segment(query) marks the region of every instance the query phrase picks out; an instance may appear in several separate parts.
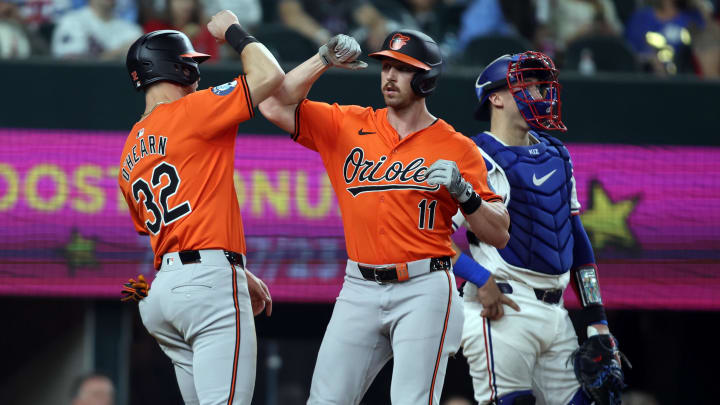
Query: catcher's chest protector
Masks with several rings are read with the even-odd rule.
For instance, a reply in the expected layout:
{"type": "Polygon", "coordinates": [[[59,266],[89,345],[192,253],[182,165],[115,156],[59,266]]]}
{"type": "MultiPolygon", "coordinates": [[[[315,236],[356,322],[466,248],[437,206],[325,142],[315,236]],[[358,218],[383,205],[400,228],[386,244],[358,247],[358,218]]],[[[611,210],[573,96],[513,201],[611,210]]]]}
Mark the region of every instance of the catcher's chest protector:
{"type": "Polygon", "coordinates": [[[505,261],[513,265],[546,274],[559,275],[568,271],[572,263],[573,242],[570,203],[572,192],[572,171],[569,154],[564,146],[556,139],[530,132],[542,142],[529,146],[506,146],[490,135],[481,133],[471,138],[505,173],[511,189],[508,207],[511,221],[510,232],[510,239],[506,247],[498,251],[505,261]]]}

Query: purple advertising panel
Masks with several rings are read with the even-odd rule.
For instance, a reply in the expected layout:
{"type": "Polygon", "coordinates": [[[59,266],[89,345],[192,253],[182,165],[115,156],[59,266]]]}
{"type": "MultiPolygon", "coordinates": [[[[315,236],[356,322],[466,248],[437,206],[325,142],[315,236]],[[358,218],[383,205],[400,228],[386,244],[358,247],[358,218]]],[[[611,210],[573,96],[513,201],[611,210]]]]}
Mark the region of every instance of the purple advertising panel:
{"type": "MultiPolygon", "coordinates": [[[[720,148],[570,144],[583,220],[595,248],[604,300],[612,308],[720,309],[720,148]]],[[[149,239],[135,233],[117,185],[117,170],[126,133],[113,132],[55,131],[0,129],[0,278],[0,295],[118,297],[122,283],[138,274],[154,275],[149,239]]],[[[247,237],[249,269],[267,281],[275,300],[332,302],[339,291],[344,273],[345,247],[338,205],[318,154],[293,143],[287,136],[240,135],[237,139],[234,181],[247,237]]],[[[565,298],[571,307],[578,303],[570,288],[565,298]]],[[[455,239],[462,246],[468,245],[460,232],[455,239]]]]}

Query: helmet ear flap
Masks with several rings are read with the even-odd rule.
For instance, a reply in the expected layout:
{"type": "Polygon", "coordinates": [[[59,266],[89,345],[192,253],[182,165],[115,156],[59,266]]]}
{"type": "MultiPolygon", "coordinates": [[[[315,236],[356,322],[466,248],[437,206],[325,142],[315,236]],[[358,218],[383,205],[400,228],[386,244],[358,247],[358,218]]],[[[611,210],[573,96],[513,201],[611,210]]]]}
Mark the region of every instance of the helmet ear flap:
{"type": "Polygon", "coordinates": [[[415,73],[411,81],[411,87],[414,93],[420,97],[426,97],[433,93],[435,89],[437,84],[437,80],[440,74],[440,68],[434,68],[428,71],[420,71],[415,73]]]}

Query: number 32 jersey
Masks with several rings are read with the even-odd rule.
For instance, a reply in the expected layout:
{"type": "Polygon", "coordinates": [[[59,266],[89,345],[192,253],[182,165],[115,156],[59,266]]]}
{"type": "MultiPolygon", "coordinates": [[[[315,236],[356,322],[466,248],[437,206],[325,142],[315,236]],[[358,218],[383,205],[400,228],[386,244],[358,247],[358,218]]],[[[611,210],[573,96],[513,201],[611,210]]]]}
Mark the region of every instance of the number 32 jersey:
{"type": "Polygon", "coordinates": [[[459,206],[443,186],[431,186],[425,182],[426,171],[438,158],[455,161],[464,177],[485,201],[501,200],[487,185],[487,172],[482,156],[473,142],[440,118],[431,125],[400,140],[398,135],[387,119],[387,109],[374,110],[357,106],[343,106],[305,100],[297,106],[294,140],[308,148],[319,152],[337,197],[342,215],[348,256],[351,260],[368,264],[388,264],[408,262],[432,257],[451,256],[455,253],[451,249],[452,218],[459,206]]]}
{"type": "Polygon", "coordinates": [[[171,103],[157,105],[152,113],[134,125],[127,139],[122,153],[118,180],[121,191],[127,203],[136,231],[149,235],[155,256],[154,267],[159,270],[163,254],[176,251],[204,249],[223,249],[245,254],[244,232],[233,181],[234,150],[238,124],[253,117],[253,107],[245,78],[242,74],[235,81],[187,95],[171,103]]]}

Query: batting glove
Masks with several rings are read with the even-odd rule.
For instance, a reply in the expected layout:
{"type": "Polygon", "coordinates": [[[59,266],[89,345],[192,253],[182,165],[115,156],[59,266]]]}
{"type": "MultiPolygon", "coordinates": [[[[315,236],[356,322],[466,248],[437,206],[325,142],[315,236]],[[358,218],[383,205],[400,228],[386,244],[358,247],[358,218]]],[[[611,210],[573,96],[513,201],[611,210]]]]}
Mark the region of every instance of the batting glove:
{"type": "Polygon", "coordinates": [[[429,185],[441,185],[445,186],[449,193],[461,204],[467,202],[474,193],[473,186],[463,178],[456,163],[457,162],[441,159],[437,159],[430,167],[426,173],[426,180],[429,185]]]}
{"type": "Polygon", "coordinates": [[[346,69],[355,70],[363,69],[368,66],[366,62],[356,60],[361,53],[361,49],[359,43],[352,37],[342,34],[338,34],[330,39],[328,42],[320,47],[318,52],[323,62],[327,66],[334,66],[346,69]]]}
{"type": "Polygon", "coordinates": [[[125,283],[121,292],[122,296],[121,301],[127,302],[128,301],[133,301],[138,302],[144,298],[148,295],[149,286],[145,279],[143,275],[139,275],[137,281],[131,278],[127,283],[125,283]]]}

